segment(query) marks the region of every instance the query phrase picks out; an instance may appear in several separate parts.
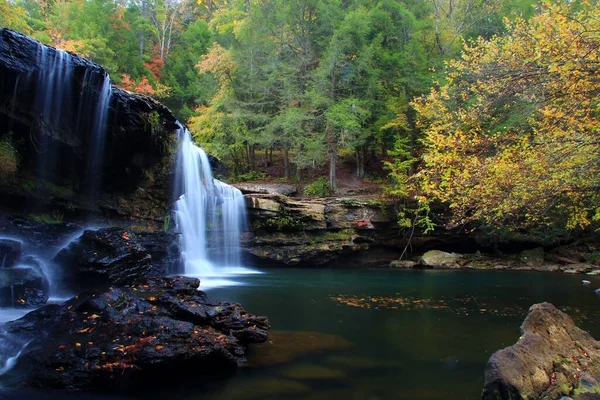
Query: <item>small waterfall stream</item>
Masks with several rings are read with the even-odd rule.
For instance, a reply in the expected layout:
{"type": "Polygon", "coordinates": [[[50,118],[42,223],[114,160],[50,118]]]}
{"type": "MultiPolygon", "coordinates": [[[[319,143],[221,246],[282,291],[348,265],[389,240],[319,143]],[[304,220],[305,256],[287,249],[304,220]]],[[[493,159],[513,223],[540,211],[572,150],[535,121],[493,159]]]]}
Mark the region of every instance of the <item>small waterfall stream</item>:
{"type": "Polygon", "coordinates": [[[240,254],[240,246],[241,236],[246,227],[246,211],[244,198],[240,190],[213,178],[208,157],[204,151],[193,143],[190,132],[181,125],[178,131],[180,146],[177,167],[177,179],[181,186],[182,195],[175,205],[177,227],[182,235],[182,244],[186,275],[200,277],[202,289],[215,287],[240,284],[231,279],[234,275],[256,273],[256,271],[241,267],[240,254]]]}

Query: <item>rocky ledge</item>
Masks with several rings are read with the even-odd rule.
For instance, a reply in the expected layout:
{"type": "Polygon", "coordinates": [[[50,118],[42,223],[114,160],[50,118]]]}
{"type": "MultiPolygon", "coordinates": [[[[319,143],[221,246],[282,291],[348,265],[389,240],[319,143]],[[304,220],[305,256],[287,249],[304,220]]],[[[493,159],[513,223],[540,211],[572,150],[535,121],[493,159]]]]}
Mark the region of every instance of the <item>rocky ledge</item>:
{"type": "Polygon", "coordinates": [[[96,388],[103,390],[138,386],[153,387],[158,376],[161,382],[183,378],[188,370],[190,374],[207,373],[222,373],[233,370],[245,362],[246,344],[266,341],[270,325],[266,318],[247,313],[240,305],[210,301],[203,292],[197,290],[200,282],[193,278],[176,277],[172,278],[149,278],[131,287],[113,288],[107,291],[82,294],[61,305],[48,305],[4,326],[4,335],[17,338],[27,344],[13,370],[9,372],[10,378],[25,386],[74,390],[96,388]]]}
{"type": "Polygon", "coordinates": [[[299,199],[285,196],[262,185],[257,188],[243,187],[250,219],[252,233],[243,239],[243,250],[248,261],[263,266],[293,266],[297,265],[318,266],[342,265],[347,266],[387,266],[389,262],[401,254],[396,244],[399,238],[394,204],[373,199],[347,198],[299,199]]]}
{"type": "Polygon", "coordinates": [[[485,385],[482,397],[485,400],[510,400],[525,399],[554,400],[569,396],[574,399],[591,399],[600,397],[600,343],[592,338],[590,334],[578,328],[570,317],[547,302],[531,306],[527,317],[521,327],[521,336],[516,344],[494,353],[489,359],[485,373],[485,385]]]}
{"type": "Polygon", "coordinates": [[[48,213],[61,216],[76,216],[94,214],[114,219],[133,218],[152,221],[161,226],[167,209],[175,194],[171,186],[175,155],[177,120],[166,107],[149,97],[129,92],[112,85],[107,111],[105,132],[93,134],[97,117],[89,113],[98,108],[96,102],[108,74],[102,67],[73,53],[63,52],[8,29],[0,29],[0,141],[11,145],[15,167],[0,174],[0,191],[3,195],[0,204],[28,213],[36,212],[36,206],[43,204],[48,213]],[[68,73],[60,76],[51,73],[59,61],[68,73]],[[99,187],[90,186],[90,174],[99,168],[94,174],[99,187]],[[91,160],[103,160],[102,165],[90,165],[91,160]]]}
{"type": "Polygon", "coordinates": [[[478,270],[499,270],[553,272],[558,273],[600,275],[600,266],[585,259],[574,259],[575,257],[568,258],[558,255],[572,249],[566,246],[553,249],[549,252],[545,252],[543,248],[536,248],[509,255],[493,255],[480,253],[466,254],[450,253],[438,250],[431,250],[426,252],[417,260],[394,260],[388,265],[393,268],[453,269],[478,270]]]}

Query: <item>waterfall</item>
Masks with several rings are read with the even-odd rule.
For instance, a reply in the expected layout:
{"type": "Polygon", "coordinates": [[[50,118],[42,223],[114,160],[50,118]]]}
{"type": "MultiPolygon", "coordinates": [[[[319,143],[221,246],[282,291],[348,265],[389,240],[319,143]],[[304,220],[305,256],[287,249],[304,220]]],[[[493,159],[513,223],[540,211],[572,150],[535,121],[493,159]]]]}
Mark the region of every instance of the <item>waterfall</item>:
{"type": "Polygon", "coordinates": [[[180,145],[176,176],[182,195],[175,205],[177,227],[182,237],[182,248],[185,265],[185,274],[201,278],[201,287],[205,288],[239,284],[230,279],[233,275],[257,272],[242,267],[240,259],[240,245],[241,237],[246,227],[246,213],[244,197],[238,189],[213,178],[209,160],[207,154],[193,143],[190,132],[181,125],[178,131],[180,145]]]}
{"type": "Polygon", "coordinates": [[[103,69],[86,67],[80,89],[76,88],[74,77],[79,64],[75,56],[65,51],[38,43],[37,58],[36,62],[39,67],[34,75],[35,83],[35,107],[40,112],[41,118],[38,135],[32,136],[36,149],[40,153],[38,166],[40,171],[40,178],[44,179],[61,168],[59,150],[48,133],[70,127],[75,130],[89,132],[86,176],[89,187],[88,193],[92,197],[96,196],[101,188],[101,174],[109,111],[112,98],[112,88],[109,75],[103,69]]]}

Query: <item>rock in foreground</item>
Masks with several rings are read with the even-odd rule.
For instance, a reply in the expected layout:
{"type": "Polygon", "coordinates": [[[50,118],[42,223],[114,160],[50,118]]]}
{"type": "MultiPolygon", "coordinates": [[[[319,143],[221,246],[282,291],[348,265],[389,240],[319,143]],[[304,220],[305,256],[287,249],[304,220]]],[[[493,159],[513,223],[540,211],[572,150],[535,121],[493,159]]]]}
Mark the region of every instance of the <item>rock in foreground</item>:
{"type": "Polygon", "coordinates": [[[482,398],[486,400],[523,399],[545,399],[552,400],[567,396],[586,398],[590,394],[600,395],[600,343],[592,338],[590,334],[576,327],[572,319],[549,303],[541,303],[531,307],[527,316],[521,327],[522,336],[516,344],[496,352],[489,359],[485,373],[485,385],[482,398]]]}
{"type": "Polygon", "coordinates": [[[127,284],[149,273],[152,267],[152,258],[148,251],[138,243],[134,234],[122,228],[104,228],[104,229],[84,231],[81,237],[71,243],[56,255],[53,261],[60,265],[66,273],[67,278],[81,284],[93,282],[95,287],[100,287],[112,284],[117,285],[127,284]]]}
{"type": "Polygon", "coordinates": [[[75,390],[92,388],[115,389],[142,385],[147,388],[159,382],[170,381],[184,377],[187,371],[196,377],[203,373],[223,373],[233,370],[245,361],[246,344],[265,341],[270,327],[267,318],[247,313],[240,305],[210,301],[204,293],[196,290],[200,282],[193,278],[176,277],[149,279],[131,288],[115,288],[103,293],[90,293],[79,296],[61,305],[50,305],[30,313],[18,320],[4,325],[8,334],[30,341],[16,366],[10,373],[17,377],[26,377],[22,384],[35,387],[75,390]]]}

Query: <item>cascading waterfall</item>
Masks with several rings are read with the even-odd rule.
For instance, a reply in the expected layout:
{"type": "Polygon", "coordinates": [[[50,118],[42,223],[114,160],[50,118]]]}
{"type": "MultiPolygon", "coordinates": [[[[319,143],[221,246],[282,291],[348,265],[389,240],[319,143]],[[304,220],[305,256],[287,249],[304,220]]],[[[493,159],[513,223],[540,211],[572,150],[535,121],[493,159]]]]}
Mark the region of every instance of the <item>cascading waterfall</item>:
{"type": "Polygon", "coordinates": [[[241,267],[240,256],[240,242],[246,223],[246,213],[243,195],[238,189],[213,178],[209,160],[205,152],[193,143],[190,132],[181,125],[178,131],[180,143],[177,176],[182,195],[175,205],[177,226],[182,236],[183,257],[185,262],[185,274],[200,277],[202,288],[239,284],[229,279],[232,275],[254,273],[254,271],[241,267]]]}
{"type": "Polygon", "coordinates": [[[65,51],[45,46],[38,43],[37,63],[40,67],[37,71],[35,77],[36,86],[35,105],[42,117],[40,131],[37,136],[32,136],[32,140],[40,154],[39,161],[40,178],[48,178],[47,174],[55,170],[59,161],[57,151],[47,131],[60,131],[62,126],[74,126],[76,130],[89,132],[89,146],[87,176],[90,197],[95,197],[101,188],[101,175],[102,165],[109,111],[112,97],[112,88],[109,75],[101,69],[86,68],[81,86],[81,91],[77,92],[73,84],[74,67],[77,63],[72,55],[65,51]]]}

